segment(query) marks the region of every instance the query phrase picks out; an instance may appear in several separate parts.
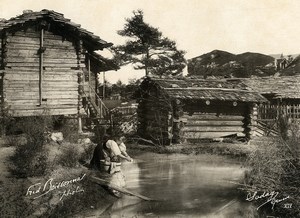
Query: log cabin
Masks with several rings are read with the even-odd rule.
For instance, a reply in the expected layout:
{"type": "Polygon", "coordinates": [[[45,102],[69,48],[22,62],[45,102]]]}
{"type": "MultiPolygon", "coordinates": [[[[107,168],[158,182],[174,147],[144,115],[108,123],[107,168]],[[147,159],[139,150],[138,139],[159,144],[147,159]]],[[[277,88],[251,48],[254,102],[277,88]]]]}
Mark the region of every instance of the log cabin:
{"type": "Polygon", "coordinates": [[[258,110],[258,122],[257,135],[278,135],[278,122],[280,118],[284,117],[291,120],[300,120],[300,76],[295,75],[293,76],[286,76],[251,78],[243,78],[242,81],[248,86],[252,89],[256,91],[268,99],[268,102],[259,105],[258,110]]]}
{"type": "Polygon", "coordinates": [[[0,19],[0,97],[1,115],[7,114],[13,117],[36,116],[45,115],[62,115],[77,118],[80,125],[80,115],[84,106],[89,107],[94,114],[100,113],[105,106],[101,105],[101,101],[96,92],[97,88],[97,73],[110,70],[117,70],[118,66],[112,61],[103,57],[95,51],[104,49],[110,47],[112,43],[107,42],[68,19],[63,14],[48,10],[43,10],[38,12],[34,12],[30,10],[25,10],[22,14],[8,20],[0,19]]]}
{"type": "Polygon", "coordinates": [[[242,137],[249,140],[255,133],[257,114],[257,104],[268,101],[263,96],[251,90],[244,84],[240,81],[217,80],[184,78],[178,79],[161,79],[147,77],[141,84],[137,93],[137,100],[139,104],[137,109],[138,117],[138,134],[143,138],[164,144],[187,142],[195,142],[205,139],[210,139],[229,137],[242,137]]]}

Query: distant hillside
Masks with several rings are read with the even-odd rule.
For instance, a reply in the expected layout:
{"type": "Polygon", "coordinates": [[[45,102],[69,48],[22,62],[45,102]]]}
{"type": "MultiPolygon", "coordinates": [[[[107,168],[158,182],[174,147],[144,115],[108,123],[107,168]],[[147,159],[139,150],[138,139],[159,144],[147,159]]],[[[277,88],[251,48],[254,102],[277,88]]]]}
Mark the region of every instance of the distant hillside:
{"type": "Polygon", "coordinates": [[[274,58],[270,56],[258,53],[254,53],[248,52],[236,55],[225,51],[215,50],[211,52],[188,60],[188,75],[196,75],[205,77],[210,76],[238,77],[263,76],[273,75],[275,73],[274,62],[274,58]]]}
{"type": "Polygon", "coordinates": [[[270,56],[258,53],[255,53],[247,52],[245,53],[244,53],[236,55],[238,62],[239,62],[243,65],[248,65],[246,64],[252,63],[256,65],[254,66],[259,66],[263,67],[269,64],[274,62],[274,58],[270,56]]]}

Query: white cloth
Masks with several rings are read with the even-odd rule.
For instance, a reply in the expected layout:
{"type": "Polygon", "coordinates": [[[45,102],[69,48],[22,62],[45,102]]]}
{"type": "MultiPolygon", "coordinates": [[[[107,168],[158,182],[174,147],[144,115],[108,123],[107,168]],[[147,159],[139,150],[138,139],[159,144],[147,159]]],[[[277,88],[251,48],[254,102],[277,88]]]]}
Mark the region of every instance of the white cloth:
{"type": "Polygon", "coordinates": [[[124,143],[122,142],[119,146],[120,151],[122,152],[126,152],[126,147],[124,143]]]}
{"type": "Polygon", "coordinates": [[[113,140],[109,140],[106,142],[106,146],[110,151],[110,157],[117,156],[121,154],[121,152],[117,143],[113,140]]]}

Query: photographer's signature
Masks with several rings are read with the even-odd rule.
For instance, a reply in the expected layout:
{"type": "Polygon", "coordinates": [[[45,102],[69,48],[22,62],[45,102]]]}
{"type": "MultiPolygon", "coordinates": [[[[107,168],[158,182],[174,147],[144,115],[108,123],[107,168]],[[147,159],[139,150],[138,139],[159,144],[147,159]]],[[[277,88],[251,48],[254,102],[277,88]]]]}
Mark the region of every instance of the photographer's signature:
{"type": "Polygon", "coordinates": [[[76,178],[70,179],[68,180],[56,181],[55,182],[53,178],[48,179],[45,183],[36,183],[28,187],[26,194],[26,196],[34,196],[33,200],[34,199],[36,199],[46,195],[51,192],[55,190],[58,190],[58,194],[60,194],[61,195],[60,200],[67,196],[73,195],[77,193],[84,192],[84,189],[80,187],[79,182],[83,180],[86,175],[87,174],[83,174],[83,175],[76,178]]]}
{"type": "Polygon", "coordinates": [[[268,203],[270,203],[272,205],[272,209],[274,209],[275,204],[282,202],[290,198],[289,197],[289,196],[282,198],[277,198],[279,194],[279,192],[274,191],[268,192],[264,191],[264,192],[260,194],[256,191],[254,192],[248,192],[246,199],[249,202],[258,200],[262,199],[266,199],[266,201],[257,207],[257,211],[258,210],[263,206],[268,203]]]}

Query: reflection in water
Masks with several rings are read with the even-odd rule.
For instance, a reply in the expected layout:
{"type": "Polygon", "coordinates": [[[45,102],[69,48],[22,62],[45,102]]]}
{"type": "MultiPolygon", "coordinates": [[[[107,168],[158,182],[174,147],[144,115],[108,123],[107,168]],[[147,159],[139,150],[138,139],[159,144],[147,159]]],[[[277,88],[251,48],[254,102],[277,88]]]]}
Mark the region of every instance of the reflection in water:
{"type": "Polygon", "coordinates": [[[199,157],[185,156],[181,155],[174,156],[160,155],[159,157],[165,159],[157,159],[147,155],[143,155],[137,158],[144,161],[138,161],[135,163],[123,163],[123,170],[126,177],[126,185],[129,190],[136,192],[156,200],[151,202],[143,201],[137,198],[129,196],[125,196],[112,205],[112,207],[106,212],[106,216],[113,217],[205,217],[233,217],[246,204],[238,201],[236,185],[228,181],[233,181],[237,182],[244,176],[244,171],[239,164],[219,162],[215,163],[212,161],[205,161],[199,157]]]}

